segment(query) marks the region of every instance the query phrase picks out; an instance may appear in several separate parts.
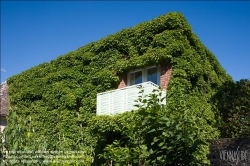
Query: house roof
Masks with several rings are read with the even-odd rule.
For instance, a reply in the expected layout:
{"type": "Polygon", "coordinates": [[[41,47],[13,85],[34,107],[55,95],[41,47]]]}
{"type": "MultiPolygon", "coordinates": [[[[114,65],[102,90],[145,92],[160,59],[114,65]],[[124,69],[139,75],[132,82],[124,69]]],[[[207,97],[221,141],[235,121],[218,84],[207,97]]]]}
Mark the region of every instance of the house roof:
{"type": "Polygon", "coordinates": [[[0,109],[0,116],[7,116],[9,111],[8,105],[9,101],[8,90],[8,86],[6,81],[1,84],[0,99],[0,104],[1,102],[0,109]]]}

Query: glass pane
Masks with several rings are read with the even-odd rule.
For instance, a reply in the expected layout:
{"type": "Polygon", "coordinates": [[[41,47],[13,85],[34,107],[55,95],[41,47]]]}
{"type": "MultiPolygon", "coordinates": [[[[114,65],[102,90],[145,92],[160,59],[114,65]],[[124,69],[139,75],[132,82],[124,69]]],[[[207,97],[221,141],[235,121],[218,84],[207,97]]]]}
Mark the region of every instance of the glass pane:
{"type": "Polygon", "coordinates": [[[150,81],[156,84],[156,86],[158,81],[156,80],[158,80],[157,75],[157,67],[154,68],[151,68],[147,70],[147,81],[150,81]]]}
{"type": "Polygon", "coordinates": [[[130,85],[133,85],[142,83],[142,71],[138,71],[138,72],[131,73],[130,78],[130,85]]]}

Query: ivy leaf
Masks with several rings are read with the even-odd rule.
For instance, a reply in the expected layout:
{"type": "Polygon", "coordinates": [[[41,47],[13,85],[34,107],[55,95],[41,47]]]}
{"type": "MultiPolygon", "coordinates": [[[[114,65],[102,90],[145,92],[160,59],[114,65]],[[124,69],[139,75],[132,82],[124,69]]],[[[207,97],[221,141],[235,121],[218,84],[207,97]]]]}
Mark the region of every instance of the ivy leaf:
{"type": "Polygon", "coordinates": [[[17,150],[18,146],[18,142],[16,142],[18,141],[14,142],[13,149],[15,152],[17,150]]]}
{"type": "Polygon", "coordinates": [[[156,129],[153,129],[147,132],[148,134],[156,131],[156,129]]]}

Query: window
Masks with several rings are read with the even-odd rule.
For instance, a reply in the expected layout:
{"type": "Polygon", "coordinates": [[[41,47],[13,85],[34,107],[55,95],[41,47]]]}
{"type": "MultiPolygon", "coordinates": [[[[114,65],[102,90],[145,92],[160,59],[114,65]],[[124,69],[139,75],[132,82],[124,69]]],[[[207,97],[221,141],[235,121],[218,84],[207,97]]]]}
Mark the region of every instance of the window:
{"type": "Polygon", "coordinates": [[[130,85],[138,84],[142,83],[142,71],[139,71],[131,73],[130,78],[130,85]]]}
{"type": "Polygon", "coordinates": [[[153,66],[155,67],[149,67],[141,69],[134,71],[129,72],[128,75],[128,85],[132,85],[139,84],[145,82],[150,81],[156,84],[156,85],[160,85],[160,78],[159,80],[160,76],[159,67],[153,66]]]}
{"type": "Polygon", "coordinates": [[[158,84],[158,71],[157,67],[153,67],[155,68],[151,68],[147,69],[147,81],[150,81],[156,84],[158,84]]]}

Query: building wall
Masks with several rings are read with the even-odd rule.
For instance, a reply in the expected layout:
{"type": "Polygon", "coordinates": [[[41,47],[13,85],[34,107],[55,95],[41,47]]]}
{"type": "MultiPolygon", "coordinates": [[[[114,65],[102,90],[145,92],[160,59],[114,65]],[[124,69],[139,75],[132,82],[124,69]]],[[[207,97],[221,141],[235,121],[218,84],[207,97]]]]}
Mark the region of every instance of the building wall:
{"type": "Polygon", "coordinates": [[[166,90],[168,86],[172,72],[173,72],[172,67],[173,66],[168,63],[162,63],[160,66],[160,86],[164,89],[166,90]]]}
{"type": "Polygon", "coordinates": [[[2,132],[7,125],[7,122],[6,117],[4,117],[0,116],[0,132],[2,132]]]}
{"type": "MultiPolygon", "coordinates": [[[[166,90],[168,86],[168,84],[170,80],[171,75],[173,70],[172,71],[172,66],[168,63],[161,63],[160,66],[160,86],[164,89],[166,90]]],[[[120,75],[120,82],[117,87],[117,89],[126,87],[127,85],[127,73],[124,73],[120,75]]]]}
{"type": "Polygon", "coordinates": [[[117,89],[123,88],[127,86],[127,73],[123,73],[120,77],[120,83],[118,85],[117,89]]]}
{"type": "Polygon", "coordinates": [[[210,165],[213,166],[250,166],[250,137],[242,137],[240,138],[224,138],[210,141],[210,155],[209,153],[210,165]]]}
{"type": "MultiPolygon", "coordinates": [[[[3,132],[4,129],[7,125],[7,120],[5,116],[0,116],[0,132],[3,132]]],[[[3,139],[2,137],[2,141],[1,139],[2,143],[6,141],[6,137],[4,137],[3,139]]],[[[5,151],[6,150],[4,146],[2,150],[5,151]]]]}

